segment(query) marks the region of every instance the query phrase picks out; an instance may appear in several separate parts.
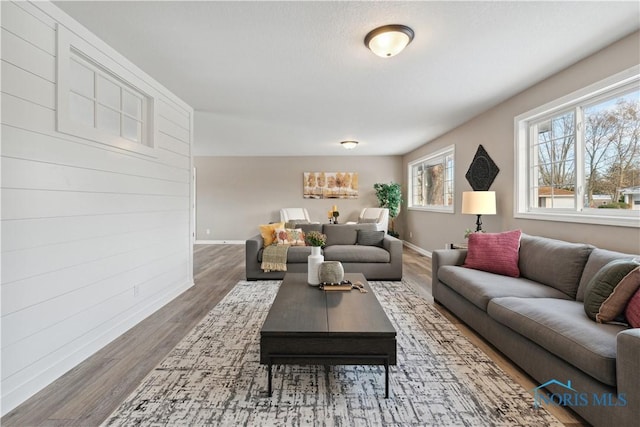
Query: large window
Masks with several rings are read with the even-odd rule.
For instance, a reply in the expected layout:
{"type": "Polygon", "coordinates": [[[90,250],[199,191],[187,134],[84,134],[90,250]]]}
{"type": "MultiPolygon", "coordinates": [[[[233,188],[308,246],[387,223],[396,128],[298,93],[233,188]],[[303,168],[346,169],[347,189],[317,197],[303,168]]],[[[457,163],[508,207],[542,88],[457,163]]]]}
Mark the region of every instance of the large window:
{"type": "Polygon", "coordinates": [[[454,213],[454,146],[450,147],[417,160],[410,163],[408,168],[409,184],[409,209],[415,209],[441,211],[454,213]]]}
{"type": "Polygon", "coordinates": [[[63,27],[58,27],[57,86],[57,122],[58,131],[75,136],[143,154],[154,155],[154,120],[153,97],[140,88],[141,84],[140,80],[126,69],[122,69],[107,56],[96,50],[83,40],[63,27]]]}
{"type": "Polygon", "coordinates": [[[640,92],[638,66],[597,84],[517,117],[515,121],[517,165],[516,170],[517,190],[516,216],[528,218],[619,225],[640,226],[640,181],[640,92]]]}

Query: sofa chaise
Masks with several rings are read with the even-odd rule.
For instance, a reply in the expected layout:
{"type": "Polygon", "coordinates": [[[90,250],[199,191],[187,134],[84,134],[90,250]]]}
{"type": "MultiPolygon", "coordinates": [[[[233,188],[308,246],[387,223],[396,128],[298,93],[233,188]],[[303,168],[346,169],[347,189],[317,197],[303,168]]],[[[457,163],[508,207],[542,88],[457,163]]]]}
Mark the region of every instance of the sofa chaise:
{"type": "Polygon", "coordinates": [[[568,406],[594,426],[637,426],[640,421],[640,329],[618,324],[597,323],[586,315],[583,301],[587,284],[598,271],[612,260],[625,258],[632,259],[638,255],[618,253],[590,246],[523,234],[517,249],[519,277],[510,277],[480,270],[463,267],[468,250],[437,250],[433,252],[432,262],[433,274],[432,285],[434,300],[445,307],[486,339],[548,390],[547,399],[541,403],[568,406]]]}
{"type": "MultiPolygon", "coordinates": [[[[322,250],[325,261],[341,261],[345,272],[349,273],[360,272],[369,280],[402,280],[402,254],[403,248],[401,240],[385,234],[379,244],[368,244],[359,237],[359,230],[366,232],[376,232],[376,225],[371,223],[361,224],[297,224],[304,232],[317,231],[324,233],[327,237],[326,244],[322,250]]],[[[261,269],[262,257],[264,249],[264,240],[261,233],[248,239],[245,244],[246,268],[246,280],[278,280],[284,277],[286,271],[272,271],[266,272],[261,269]]],[[[307,246],[291,246],[288,251],[287,258],[287,271],[297,273],[307,272],[307,258],[311,253],[311,248],[307,246]]]]}

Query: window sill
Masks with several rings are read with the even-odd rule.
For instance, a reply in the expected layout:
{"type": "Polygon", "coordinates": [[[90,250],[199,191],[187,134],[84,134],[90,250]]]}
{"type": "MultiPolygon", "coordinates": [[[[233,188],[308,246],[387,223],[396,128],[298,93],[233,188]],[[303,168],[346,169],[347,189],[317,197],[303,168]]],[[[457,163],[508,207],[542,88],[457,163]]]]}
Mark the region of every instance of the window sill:
{"type": "Polygon", "coordinates": [[[407,210],[413,211],[417,211],[432,212],[441,213],[454,214],[455,212],[453,207],[442,208],[430,207],[420,207],[412,206],[407,208],[409,209],[407,210]]]}
{"type": "Polygon", "coordinates": [[[524,219],[562,222],[579,223],[597,225],[619,226],[623,227],[640,228],[640,216],[603,216],[588,214],[562,213],[547,213],[519,212],[514,215],[515,218],[524,219]]]}

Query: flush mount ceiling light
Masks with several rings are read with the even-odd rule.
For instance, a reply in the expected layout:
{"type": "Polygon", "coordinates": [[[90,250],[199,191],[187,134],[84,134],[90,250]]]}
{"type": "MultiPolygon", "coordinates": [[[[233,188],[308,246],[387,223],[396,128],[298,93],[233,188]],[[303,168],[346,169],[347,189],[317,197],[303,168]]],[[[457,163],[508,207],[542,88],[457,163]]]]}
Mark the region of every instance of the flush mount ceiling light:
{"type": "Polygon", "coordinates": [[[373,30],[366,35],[364,42],[367,47],[375,54],[381,57],[389,57],[394,56],[401,52],[414,38],[414,31],[406,25],[386,25],[373,30]]]}
{"type": "Polygon", "coordinates": [[[343,141],[340,143],[344,148],[349,150],[353,149],[358,145],[358,141],[354,141],[350,140],[348,141],[343,141]]]}

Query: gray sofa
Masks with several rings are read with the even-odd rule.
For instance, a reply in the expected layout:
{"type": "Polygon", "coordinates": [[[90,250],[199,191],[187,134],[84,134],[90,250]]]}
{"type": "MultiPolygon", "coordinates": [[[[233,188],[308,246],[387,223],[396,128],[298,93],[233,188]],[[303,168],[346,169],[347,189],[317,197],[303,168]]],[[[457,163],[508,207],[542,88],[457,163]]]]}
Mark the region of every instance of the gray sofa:
{"type": "MultiPolygon", "coordinates": [[[[327,235],[326,245],[322,250],[325,261],[340,261],[343,265],[345,272],[350,273],[358,272],[363,273],[367,280],[402,280],[402,241],[391,236],[385,235],[381,246],[371,246],[358,244],[358,230],[369,231],[376,231],[376,225],[369,223],[363,224],[298,224],[297,227],[301,228],[306,232],[313,230],[319,231],[327,235]]],[[[246,268],[246,274],[247,280],[262,280],[283,279],[285,271],[264,272],[261,267],[263,248],[263,237],[259,234],[247,240],[245,244],[246,268]]],[[[287,260],[287,271],[296,273],[307,272],[307,258],[311,252],[311,248],[307,246],[293,246],[288,249],[287,260]]]]}
{"type": "Polygon", "coordinates": [[[586,316],[583,305],[585,287],[594,274],[609,261],[619,258],[633,258],[637,256],[599,249],[588,245],[571,243],[523,234],[520,243],[518,264],[521,276],[517,278],[462,267],[468,250],[435,250],[432,259],[433,276],[432,287],[435,301],[444,306],[480,334],[542,385],[549,381],[553,383],[546,387],[549,393],[555,393],[555,404],[567,405],[590,423],[597,426],[637,426],[640,421],[640,329],[630,329],[623,325],[595,323],[586,316]],[[573,392],[562,387],[569,381],[573,392]]]}

